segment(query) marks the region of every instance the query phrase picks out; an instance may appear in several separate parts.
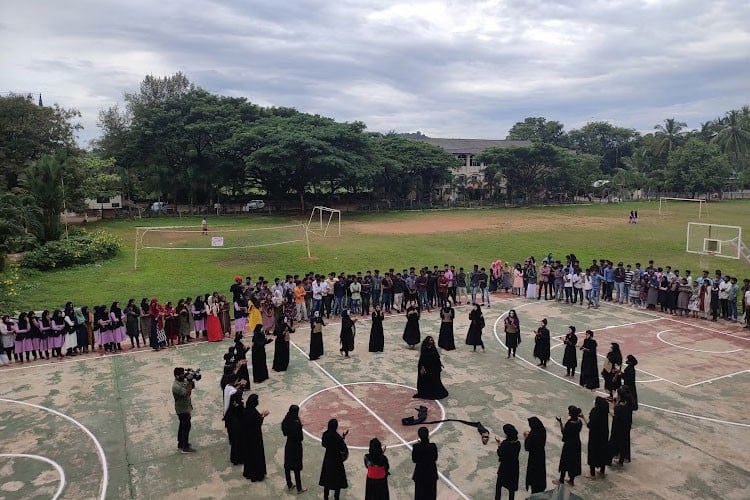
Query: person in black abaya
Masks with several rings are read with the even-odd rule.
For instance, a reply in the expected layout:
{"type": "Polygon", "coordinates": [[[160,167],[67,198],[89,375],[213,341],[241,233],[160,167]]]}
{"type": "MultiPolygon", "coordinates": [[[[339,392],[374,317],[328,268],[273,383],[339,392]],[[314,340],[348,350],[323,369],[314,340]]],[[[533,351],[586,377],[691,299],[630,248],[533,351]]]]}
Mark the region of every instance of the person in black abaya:
{"type": "Polygon", "coordinates": [[[436,464],[438,457],[438,451],[435,444],[429,442],[429,432],[427,427],[420,427],[418,431],[419,442],[415,443],[412,449],[412,460],[415,464],[414,472],[412,476],[415,486],[414,500],[435,500],[437,496],[437,482],[438,476],[436,464]]]}
{"type": "Polygon", "coordinates": [[[576,348],[578,339],[575,333],[576,331],[576,327],[571,325],[563,341],[565,348],[562,363],[566,368],[566,376],[573,377],[575,376],[575,370],[577,366],[577,357],[576,348]]]}
{"type": "Polygon", "coordinates": [[[580,349],[582,352],[581,369],[580,380],[579,384],[588,389],[593,390],[600,387],[596,350],[598,345],[593,338],[594,334],[590,329],[585,332],[585,338],[580,349]]]}
{"type": "Polygon", "coordinates": [[[364,457],[364,463],[367,470],[365,496],[365,500],[389,500],[389,489],[388,485],[389,463],[387,458],[384,453],[385,448],[376,437],[370,440],[368,453],[364,457]]]}
{"type": "Polygon", "coordinates": [[[526,472],[526,491],[530,490],[532,494],[545,491],[547,486],[546,479],[546,456],[545,452],[546,440],[546,430],[540,419],[534,416],[527,419],[531,430],[524,433],[524,449],[529,453],[526,472]]]}
{"type": "Polygon", "coordinates": [[[514,358],[517,347],[520,342],[520,322],[515,310],[510,310],[504,320],[505,342],[507,349],[507,358],[510,359],[512,354],[514,358]]]}
{"type": "Polygon", "coordinates": [[[247,398],[243,421],[243,454],[244,458],[243,477],[254,482],[263,481],[267,473],[262,433],[262,426],[264,418],[268,415],[268,411],[259,412],[257,408],[259,400],[257,394],[252,394],[247,398]]]}
{"type": "Polygon", "coordinates": [[[541,321],[540,327],[537,330],[535,337],[535,344],[533,354],[534,357],[538,358],[541,362],[536,366],[546,367],[548,361],[550,357],[551,344],[550,336],[550,332],[547,326],[547,320],[546,318],[541,321]]]}
{"type": "Polygon", "coordinates": [[[265,345],[274,341],[271,339],[267,339],[262,329],[264,327],[260,324],[256,325],[252,339],[252,361],[253,381],[256,383],[260,383],[268,379],[269,377],[266,359],[265,345]]]}
{"type": "Polygon", "coordinates": [[[595,397],[595,405],[590,412],[587,427],[589,428],[588,453],[588,457],[587,462],[589,466],[591,480],[596,478],[596,468],[599,468],[602,476],[605,474],[606,464],[610,462],[608,446],[609,428],[609,405],[606,399],[601,397],[595,397]]]}
{"type": "Polygon", "coordinates": [[[289,364],[290,354],[290,333],[294,332],[294,329],[290,326],[289,319],[285,317],[282,321],[278,321],[276,324],[274,333],[275,337],[274,355],[272,367],[273,370],[278,372],[287,370],[289,364]]]}
{"type": "Polygon", "coordinates": [[[557,419],[562,435],[563,445],[558,469],[560,474],[559,480],[552,481],[558,485],[564,483],[566,472],[569,478],[568,484],[574,486],[575,477],[581,475],[581,446],[580,433],[582,429],[581,410],[574,406],[569,406],[568,411],[569,417],[564,425],[558,416],[557,419]]]}
{"type": "Polygon", "coordinates": [[[612,459],[617,458],[621,467],[626,459],[629,463],[631,458],[630,433],[632,425],[632,408],[629,394],[627,388],[620,388],[617,392],[617,397],[613,409],[613,414],[610,438],[609,443],[610,456],[612,459]]]}
{"type": "Polygon", "coordinates": [[[348,309],[344,309],[341,314],[340,350],[341,354],[346,357],[349,357],[349,352],[353,351],[354,349],[355,325],[356,319],[351,317],[348,309]]]}
{"type": "Polygon", "coordinates": [[[485,348],[481,337],[485,323],[481,308],[478,304],[472,304],[473,310],[469,313],[470,324],[465,343],[472,346],[475,353],[477,346],[481,346],[484,352],[485,348]]]}
{"type": "Polygon", "coordinates": [[[246,360],[247,359],[246,354],[248,349],[242,342],[243,335],[241,331],[235,335],[234,346],[229,349],[230,358],[236,363],[237,371],[237,380],[245,380],[249,382],[250,378],[246,360]]]}
{"type": "Polygon", "coordinates": [[[296,405],[291,405],[281,424],[281,428],[283,435],[287,437],[284,452],[284,469],[287,487],[290,492],[296,486],[297,492],[301,493],[308,490],[302,487],[301,482],[300,473],[303,468],[303,450],[302,443],[304,436],[302,428],[303,426],[299,417],[299,407],[296,405]],[[291,472],[294,472],[295,484],[293,485],[291,479],[291,472]]]}
{"type": "Polygon", "coordinates": [[[339,422],[335,419],[329,419],[327,428],[322,437],[322,445],[325,449],[325,452],[320,476],[319,485],[324,487],[324,499],[328,500],[331,489],[334,493],[334,500],[340,499],[340,490],[348,488],[348,484],[344,462],[348,456],[348,449],[345,441],[348,431],[344,431],[340,436],[337,431],[339,422]]]}
{"type": "Polygon", "coordinates": [[[243,425],[245,408],[242,399],[242,392],[238,391],[231,396],[228,409],[224,417],[229,436],[230,446],[230,460],[233,465],[238,465],[244,463],[244,449],[242,440],[243,436],[243,425]]]}
{"type": "Polygon", "coordinates": [[[413,349],[416,345],[420,343],[421,336],[419,323],[420,313],[415,301],[411,301],[407,306],[406,313],[407,322],[402,337],[405,342],[413,349]]]}
{"type": "Polygon", "coordinates": [[[497,452],[499,463],[495,493],[495,500],[500,500],[502,488],[509,489],[509,499],[514,500],[515,493],[518,489],[519,475],[519,457],[521,445],[518,439],[518,433],[514,426],[510,424],[505,424],[502,429],[507,438],[502,441],[495,437],[498,444],[497,452]]]}
{"type": "Polygon", "coordinates": [[[384,315],[379,304],[375,305],[375,306],[371,316],[371,327],[368,350],[370,352],[383,352],[384,348],[384,334],[383,325],[384,315]]]}
{"type": "Polygon", "coordinates": [[[439,313],[441,320],[438,341],[438,346],[445,350],[455,350],[454,325],[455,312],[451,305],[450,301],[446,300],[439,313]]]}
{"type": "Polygon", "coordinates": [[[427,336],[422,343],[418,365],[417,393],[412,397],[423,399],[437,400],[442,399],[448,396],[448,392],[442,384],[441,377],[442,365],[439,352],[436,347],[432,336],[427,336]]]}
{"type": "Polygon", "coordinates": [[[609,391],[610,400],[613,399],[613,394],[621,386],[621,377],[622,355],[618,343],[612,343],[610,351],[606,354],[606,360],[603,366],[602,374],[605,389],[609,391]]]}
{"type": "Polygon", "coordinates": [[[319,310],[315,310],[311,319],[310,328],[311,328],[310,339],[310,344],[309,359],[314,361],[320,358],[324,354],[323,341],[323,337],[322,333],[324,324],[323,319],[319,310]]]}
{"type": "Polygon", "coordinates": [[[626,366],[622,374],[623,386],[627,388],[630,394],[631,406],[632,411],[638,411],[638,399],[636,385],[636,374],[635,367],[639,361],[631,354],[626,357],[626,366]]]}

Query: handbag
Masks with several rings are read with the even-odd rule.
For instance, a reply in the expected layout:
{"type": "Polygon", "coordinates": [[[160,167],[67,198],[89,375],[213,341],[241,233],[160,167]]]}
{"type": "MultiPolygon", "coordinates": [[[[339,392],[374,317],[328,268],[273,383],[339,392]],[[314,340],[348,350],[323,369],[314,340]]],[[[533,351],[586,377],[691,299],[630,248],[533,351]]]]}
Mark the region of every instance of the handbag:
{"type": "Polygon", "coordinates": [[[344,447],[344,448],[339,450],[342,462],[344,462],[348,459],[349,455],[349,453],[348,446],[347,448],[345,444],[344,447]]]}
{"type": "Polygon", "coordinates": [[[164,329],[162,328],[158,328],[156,334],[158,344],[159,343],[166,342],[166,334],[164,329]]]}

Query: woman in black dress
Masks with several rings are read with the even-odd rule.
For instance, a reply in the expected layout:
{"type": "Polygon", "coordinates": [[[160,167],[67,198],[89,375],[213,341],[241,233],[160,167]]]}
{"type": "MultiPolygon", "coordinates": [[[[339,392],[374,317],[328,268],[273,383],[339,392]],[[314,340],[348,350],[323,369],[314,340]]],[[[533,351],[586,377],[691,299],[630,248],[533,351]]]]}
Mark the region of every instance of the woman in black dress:
{"type": "Polygon", "coordinates": [[[614,405],[610,438],[609,442],[610,456],[612,459],[617,458],[621,467],[626,459],[629,463],[631,459],[630,433],[632,425],[632,408],[630,400],[630,396],[626,388],[620,388],[617,393],[617,398],[614,405]]]}
{"type": "Polygon", "coordinates": [[[245,408],[242,399],[242,391],[236,391],[230,398],[228,408],[224,418],[229,437],[230,445],[230,460],[233,465],[238,465],[244,463],[244,445],[242,439],[244,436],[243,429],[245,408]]]}
{"type": "Polygon", "coordinates": [[[340,352],[344,357],[349,357],[349,352],[354,350],[355,324],[357,320],[351,317],[348,309],[344,309],[341,314],[340,350],[340,352]]]}
{"type": "Polygon", "coordinates": [[[605,473],[606,464],[610,462],[608,446],[609,426],[608,418],[609,416],[609,405],[606,399],[601,397],[595,397],[595,405],[590,412],[587,427],[589,428],[588,453],[588,457],[587,462],[589,466],[591,480],[596,478],[596,468],[599,467],[602,477],[605,473]]]}
{"type": "Polygon", "coordinates": [[[562,363],[566,368],[566,376],[573,377],[575,376],[575,370],[577,366],[577,361],[576,344],[577,346],[576,326],[569,326],[569,331],[566,335],[563,342],[565,347],[562,363]]]}
{"type": "Polygon", "coordinates": [[[439,352],[436,347],[432,336],[427,336],[422,343],[418,365],[417,393],[412,397],[423,399],[437,400],[442,399],[448,396],[448,392],[445,388],[442,383],[440,374],[443,367],[441,361],[439,352]]]}
{"type": "Polygon", "coordinates": [[[610,351],[607,353],[602,372],[602,376],[604,380],[604,388],[609,391],[610,400],[613,399],[613,394],[621,386],[621,377],[622,355],[618,343],[612,343],[610,351]]]}
{"type": "Polygon", "coordinates": [[[414,500],[435,500],[437,496],[437,482],[438,476],[436,464],[438,457],[438,451],[435,444],[429,442],[429,432],[427,427],[420,427],[418,431],[419,442],[415,443],[412,449],[412,460],[415,464],[415,468],[413,474],[412,479],[415,485],[414,500]]]}
{"type": "Polygon", "coordinates": [[[311,319],[310,327],[311,329],[309,359],[312,360],[317,360],[324,354],[323,341],[323,335],[322,335],[324,323],[320,310],[315,310],[311,319]]]}
{"type": "Polygon", "coordinates": [[[370,441],[368,453],[364,457],[364,463],[367,470],[365,496],[365,500],[389,500],[389,489],[388,485],[389,465],[388,459],[384,454],[385,448],[377,438],[374,438],[370,441]]]}
{"type": "Polygon", "coordinates": [[[588,389],[593,390],[600,387],[596,352],[597,344],[593,338],[594,334],[592,330],[585,331],[585,338],[580,349],[582,351],[581,372],[579,384],[588,389]]]}
{"type": "Polygon", "coordinates": [[[290,333],[294,333],[294,331],[287,317],[276,323],[274,334],[275,336],[275,345],[272,369],[277,372],[284,371],[288,368],[290,356],[290,333]]]}
{"type": "Polygon", "coordinates": [[[498,444],[497,453],[499,461],[497,476],[495,495],[495,500],[500,500],[502,488],[508,489],[510,500],[514,499],[515,493],[518,489],[519,475],[519,457],[521,445],[518,439],[518,433],[514,426],[510,424],[505,424],[502,429],[507,438],[502,441],[495,437],[498,444]]]}
{"type": "Polygon", "coordinates": [[[580,418],[581,414],[581,410],[574,406],[569,406],[568,411],[569,417],[564,425],[559,417],[556,417],[561,429],[563,445],[559,466],[560,475],[559,480],[555,480],[554,484],[562,484],[565,479],[566,472],[569,477],[568,483],[573,487],[575,478],[581,474],[581,445],[580,434],[583,424],[580,418]]]}
{"type": "Polygon", "coordinates": [[[510,360],[511,356],[515,357],[517,347],[520,342],[520,322],[516,313],[515,310],[510,310],[504,320],[505,342],[508,352],[507,357],[510,360]]]}
{"type": "Polygon", "coordinates": [[[268,415],[268,411],[259,412],[257,408],[259,401],[257,394],[252,394],[247,398],[244,416],[242,435],[243,433],[244,460],[243,477],[251,480],[252,482],[263,481],[267,473],[262,433],[262,426],[264,418],[268,415]]]}
{"type": "Polygon", "coordinates": [[[439,313],[441,320],[438,341],[438,346],[445,350],[455,350],[455,344],[453,323],[455,316],[455,312],[449,300],[446,300],[439,313]]]}
{"type": "Polygon", "coordinates": [[[371,316],[372,321],[370,335],[368,351],[371,352],[383,352],[384,348],[384,334],[383,325],[384,315],[379,304],[375,305],[375,306],[371,316]]]}
{"type": "Polygon", "coordinates": [[[253,382],[258,383],[263,382],[269,378],[266,359],[265,345],[272,342],[272,339],[267,339],[263,332],[262,325],[256,325],[252,339],[252,352],[251,356],[252,360],[253,382]]]}
{"type": "Polygon", "coordinates": [[[540,327],[537,329],[535,337],[535,343],[533,355],[541,361],[537,366],[544,367],[546,368],[547,363],[550,357],[550,348],[551,350],[550,341],[550,332],[547,326],[547,320],[546,318],[541,321],[540,327]]]}
{"type": "Polygon", "coordinates": [[[281,428],[283,435],[287,438],[284,450],[284,468],[286,481],[289,492],[296,486],[297,492],[301,493],[308,490],[302,487],[301,482],[300,473],[303,467],[303,450],[302,443],[304,436],[302,429],[302,424],[299,417],[299,407],[296,405],[291,405],[281,424],[281,428]],[[294,472],[295,484],[293,485],[291,479],[291,472],[294,472]]]}
{"type": "Polygon", "coordinates": [[[421,336],[419,323],[420,313],[415,301],[410,301],[406,310],[406,315],[407,321],[402,338],[412,349],[418,344],[420,343],[421,336]]]}
{"type": "Polygon", "coordinates": [[[547,486],[546,479],[546,456],[545,452],[546,440],[546,430],[540,419],[534,416],[527,419],[531,430],[524,433],[524,449],[529,453],[526,474],[526,491],[530,490],[532,494],[545,491],[547,486]]]}
{"type": "Polygon", "coordinates": [[[481,308],[477,303],[472,304],[472,310],[469,315],[470,324],[465,343],[472,346],[475,353],[477,346],[481,346],[483,351],[486,351],[481,337],[485,323],[481,308]]]}
{"type": "Polygon", "coordinates": [[[622,374],[623,385],[629,390],[631,406],[632,411],[637,411],[638,407],[638,399],[636,385],[636,374],[635,367],[639,361],[631,354],[626,357],[626,366],[622,374]]]}
{"type": "Polygon", "coordinates": [[[327,430],[323,433],[322,440],[322,445],[325,449],[325,453],[319,481],[319,485],[324,487],[324,499],[328,500],[330,491],[333,490],[334,494],[334,500],[340,499],[340,490],[348,488],[348,483],[344,466],[344,462],[348,456],[348,449],[345,442],[348,430],[339,435],[337,431],[338,422],[335,418],[328,421],[327,430]]]}

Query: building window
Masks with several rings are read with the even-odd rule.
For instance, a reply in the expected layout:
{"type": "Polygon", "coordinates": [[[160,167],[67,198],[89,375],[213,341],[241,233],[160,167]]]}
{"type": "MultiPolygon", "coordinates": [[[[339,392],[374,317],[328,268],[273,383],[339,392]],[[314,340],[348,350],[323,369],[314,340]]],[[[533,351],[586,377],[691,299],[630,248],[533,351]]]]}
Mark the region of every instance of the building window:
{"type": "Polygon", "coordinates": [[[110,197],[97,197],[96,199],[96,203],[101,204],[105,204],[110,203],[110,197]]]}
{"type": "Polygon", "coordinates": [[[481,162],[477,161],[475,156],[471,156],[470,159],[470,166],[472,166],[476,167],[481,166],[481,162]]]}
{"type": "Polygon", "coordinates": [[[113,208],[120,208],[120,204],[115,202],[116,203],[112,203],[111,206],[113,208]]]}

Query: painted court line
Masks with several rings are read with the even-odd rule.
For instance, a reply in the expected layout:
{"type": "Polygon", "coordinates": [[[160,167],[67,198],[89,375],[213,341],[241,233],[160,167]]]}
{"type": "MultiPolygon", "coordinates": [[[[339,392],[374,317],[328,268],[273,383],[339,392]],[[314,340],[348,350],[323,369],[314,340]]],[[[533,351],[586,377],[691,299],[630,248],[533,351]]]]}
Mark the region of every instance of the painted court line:
{"type": "Polygon", "coordinates": [[[81,429],[93,442],[98,453],[102,468],[102,479],[100,483],[99,500],[105,500],[108,486],[108,468],[106,456],[101,445],[91,431],[78,421],[71,417],[56,410],[39,405],[10,399],[0,398],[1,402],[13,403],[28,406],[34,408],[43,410],[66,419],[81,429]]]}
{"type": "MultiPolygon", "coordinates": [[[[388,385],[406,388],[415,391],[415,388],[403,384],[384,382],[364,381],[366,382],[359,382],[342,384],[348,386],[375,384],[382,385],[388,385]]],[[[316,391],[305,398],[298,405],[301,409],[305,403],[314,397],[324,392],[339,388],[340,386],[337,385],[316,391]]],[[[444,420],[446,417],[445,409],[441,402],[436,400],[435,402],[437,403],[441,410],[442,417],[439,419],[444,420]]],[[[320,442],[321,438],[311,433],[307,429],[303,429],[303,432],[313,439],[320,442]]],[[[442,428],[443,422],[441,422],[430,431],[430,435],[434,434],[438,429],[442,428]]],[[[369,450],[368,446],[353,446],[347,446],[352,449],[369,450]]],[[[404,442],[390,447],[392,448],[405,446],[404,442]]],[[[418,442],[418,440],[409,441],[409,445],[418,442]]]]}
{"type": "MultiPolygon", "coordinates": [[[[653,377],[652,379],[645,379],[647,380],[638,379],[637,383],[646,383],[659,382],[663,381],[670,382],[669,380],[663,378],[639,369],[639,372],[644,373],[653,377]]],[[[564,366],[553,358],[550,356],[550,361],[559,367],[564,368],[564,366]]],[[[565,345],[561,342],[551,347],[552,349],[565,345]]],[[[597,356],[606,359],[606,356],[601,354],[597,353],[597,356]]],[[[673,382],[676,385],[680,385],[673,382]]]]}
{"type": "Polygon", "coordinates": [[[662,334],[673,330],[670,329],[659,331],[656,335],[657,339],[664,343],[677,348],[697,352],[715,354],[725,354],[738,352],[744,350],[740,348],[732,350],[722,351],[714,351],[698,349],[691,348],[678,345],[670,342],[662,338],[662,334]]]}
{"type": "MultiPolygon", "coordinates": [[[[353,399],[367,411],[384,427],[390,432],[407,447],[411,450],[412,448],[411,444],[402,437],[387,423],[354,394],[343,384],[339,381],[316,361],[312,361],[318,368],[336,384],[340,387],[353,399]]],[[[470,498],[465,494],[451,481],[445,476],[442,472],[438,471],[438,476],[464,500],[470,500],[470,498]]],[[[310,359],[303,350],[293,342],[289,342],[307,358],[310,359]]]]}
{"type": "MultiPolygon", "coordinates": [[[[701,420],[717,423],[750,428],[750,424],[743,423],[724,420],[687,413],[677,411],[646,404],[639,400],[639,407],[644,407],[671,414],[701,420]]],[[[575,381],[567,379],[561,376],[538,367],[533,363],[518,355],[520,360],[535,369],[552,376],[562,381],[580,387],[575,381]]],[[[497,331],[497,324],[503,316],[507,315],[507,311],[498,316],[493,325],[493,332],[496,339],[504,348],[507,348],[500,338],[497,331]]],[[[607,396],[609,395],[598,390],[598,394],[607,396]]],[[[523,307],[523,305],[514,308],[517,309],[523,307]]]]}
{"type": "Polygon", "coordinates": [[[10,454],[0,454],[0,458],[24,458],[42,461],[47,463],[56,469],[60,477],[60,483],[57,490],[52,497],[52,500],[57,500],[62,493],[66,484],[64,469],[56,462],[46,457],[32,454],[18,454],[12,453],[10,454]]]}
{"type": "Polygon", "coordinates": [[[746,373],[750,373],[750,370],[746,369],[725,375],[720,376],[687,385],[684,387],[688,388],[697,386],[703,384],[708,383],[725,378],[730,378],[736,375],[746,373]]]}

